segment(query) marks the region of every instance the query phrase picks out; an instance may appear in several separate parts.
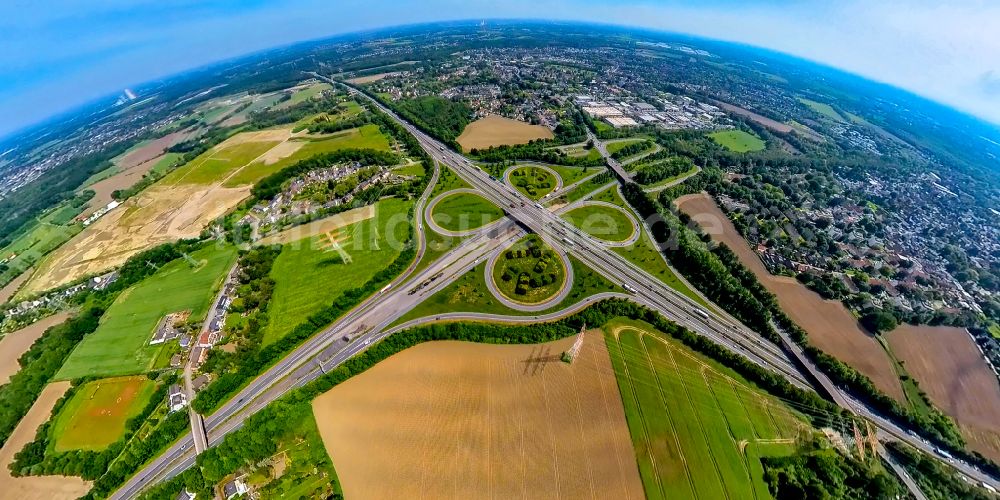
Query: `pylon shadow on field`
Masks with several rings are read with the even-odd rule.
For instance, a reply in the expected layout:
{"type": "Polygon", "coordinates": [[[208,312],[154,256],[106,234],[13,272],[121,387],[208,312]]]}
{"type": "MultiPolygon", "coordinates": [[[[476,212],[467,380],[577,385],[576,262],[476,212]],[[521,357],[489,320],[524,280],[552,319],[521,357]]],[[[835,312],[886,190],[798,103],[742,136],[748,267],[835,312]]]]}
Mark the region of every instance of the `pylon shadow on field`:
{"type": "Polygon", "coordinates": [[[520,361],[525,364],[523,375],[535,375],[543,372],[546,365],[551,362],[561,362],[561,355],[551,354],[551,348],[547,346],[533,348],[531,354],[527,359],[520,361]]]}

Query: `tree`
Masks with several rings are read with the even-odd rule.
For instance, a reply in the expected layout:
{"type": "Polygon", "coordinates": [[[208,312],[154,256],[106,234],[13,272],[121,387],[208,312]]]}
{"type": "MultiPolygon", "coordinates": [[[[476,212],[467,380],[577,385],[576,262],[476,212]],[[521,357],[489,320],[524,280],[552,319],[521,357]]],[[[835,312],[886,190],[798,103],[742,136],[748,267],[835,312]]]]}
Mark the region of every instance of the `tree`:
{"type": "Polygon", "coordinates": [[[889,313],[880,310],[876,310],[867,313],[862,316],[860,320],[861,324],[869,331],[874,334],[878,334],[889,331],[895,328],[898,324],[896,317],[889,313]]]}

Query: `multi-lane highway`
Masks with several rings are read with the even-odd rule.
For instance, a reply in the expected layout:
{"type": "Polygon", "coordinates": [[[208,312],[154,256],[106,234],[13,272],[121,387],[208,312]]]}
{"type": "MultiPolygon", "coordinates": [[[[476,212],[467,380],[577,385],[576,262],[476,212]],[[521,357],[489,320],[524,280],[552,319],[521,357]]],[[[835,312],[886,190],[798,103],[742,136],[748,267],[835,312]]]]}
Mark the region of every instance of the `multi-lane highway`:
{"type": "MultiPolygon", "coordinates": [[[[812,377],[804,373],[785,350],[761,339],[758,335],[727,316],[704,310],[696,303],[648,274],[549,210],[530,200],[505,183],[488,175],[462,156],[450,150],[400,118],[372,99],[374,105],[404,126],[435,160],[448,165],[483,196],[504,209],[511,220],[496,224],[470,238],[419,273],[413,273],[416,263],[386,288],[304,343],[257,378],[205,420],[209,446],[215,445],[253,414],[288,391],[318,377],[399,328],[385,328],[425,299],[486,259],[493,252],[501,250],[523,235],[523,228],[536,233],[551,246],[568,252],[611,281],[622,285],[634,300],[661,313],[684,327],[705,336],[765,368],[776,371],[798,387],[811,388],[812,377]]],[[[175,475],[194,464],[193,440],[188,434],[128,481],[112,498],[133,498],[145,487],[175,475]]],[[[991,478],[964,464],[958,464],[970,477],[996,484],[991,478]]],[[[420,213],[430,191],[430,186],[418,202],[416,213],[420,213]]],[[[911,443],[925,444],[918,439],[891,435],[911,443]]],[[[422,224],[418,223],[418,239],[423,253],[422,224]]],[[[612,169],[624,171],[616,161],[608,158],[612,169]]],[[[361,98],[369,98],[352,88],[347,88],[361,98]]],[[[595,140],[595,145],[607,156],[602,144],[595,140]]],[[[881,417],[873,416],[873,420],[880,424],[881,417]]],[[[317,75],[337,85],[333,80],[317,75]]]]}

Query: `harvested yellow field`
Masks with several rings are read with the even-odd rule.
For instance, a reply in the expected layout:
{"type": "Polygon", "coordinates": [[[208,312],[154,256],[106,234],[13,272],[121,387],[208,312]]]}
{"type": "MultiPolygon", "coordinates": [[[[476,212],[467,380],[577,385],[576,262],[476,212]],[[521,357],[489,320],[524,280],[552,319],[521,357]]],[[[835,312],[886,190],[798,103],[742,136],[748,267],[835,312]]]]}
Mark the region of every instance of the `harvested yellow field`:
{"type": "Polygon", "coordinates": [[[76,477],[58,476],[45,476],[11,477],[9,467],[15,454],[34,438],[39,426],[47,421],[56,403],[70,387],[70,382],[56,382],[46,386],[32,407],[14,430],[0,452],[0,500],[48,500],[75,499],[84,495],[90,488],[90,483],[76,477]]]}
{"type": "Polygon", "coordinates": [[[25,294],[43,291],[71,282],[84,276],[100,273],[122,264],[132,255],[160,244],[197,236],[212,221],[225,214],[250,194],[250,185],[224,187],[225,183],[249,165],[259,163],[270,151],[290,138],[289,128],[237,134],[185,165],[172,172],[151,187],[127,200],[120,206],[99,219],[44,259],[21,293],[25,294]]]}
{"type": "Polygon", "coordinates": [[[403,351],[318,397],[312,404],[322,437],[348,499],[441,497],[458,498],[645,498],[614,372],[600,330],[588,333],[579,357],[572,365],[561,362],[558,356],[572,344],[573,338],[537,345],[492,345],[450,341],[428,342],[403,351]]]}
{"type": "Polygon", "coordinates": [[[477,120],[467,125],[456,141],[467,151],[474,149],[484,149],[494,146],[524,144],[536,139],[550,139],[554,137],[552,131],[542,125],[533,125],[523,122],[499,116],[491,115],[477,120]]]}
{"type": "Polygon", "coordinates": [[[0,385],[5,384],[20,368],[18,360],[45,331],[50,327],[61,323],[68,318],[70,312],[62,312],[42,319],[23,328],[6,334],[0,340],[0,385]]]}
{"type": "Polygon", "coordinates": [[[375,216],[375,205],[369,205],[333,215],[307,224],[296,226],[281,232],[261,239],[258,244],[264,245],[280,243],[284,244],[309,238],[313,236],[330,232],[345,226],[369,219],[375,216]]]}

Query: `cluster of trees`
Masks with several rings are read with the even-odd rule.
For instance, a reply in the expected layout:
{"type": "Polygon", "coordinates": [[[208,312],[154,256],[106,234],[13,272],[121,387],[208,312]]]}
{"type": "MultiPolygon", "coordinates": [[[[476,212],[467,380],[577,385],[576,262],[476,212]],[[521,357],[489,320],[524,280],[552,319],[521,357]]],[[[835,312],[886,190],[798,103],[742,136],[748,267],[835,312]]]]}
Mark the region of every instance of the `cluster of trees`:
{"type": "Polygon", "coordinates": [[[235,297],[230,307],[230,314],[243,314],[244,318],[237,329],[230,329],[229,333],[237,338],[238,346],[235,352],[229,353],[219,349],[213,349],[201,369],[214,374],[218,377],[235,370],[246,361],[254,356],[260,348],[263,338],[263,329],[268,321],[267,309],[276,283],[269,275],[275,260],[282,251],[281,245],[255,247],[241,253],[239,260],[239,271],[237,277],[239,285],[236,289],[235,297]]]}
{"type": "MultiPolygon", "coordinates": [[[[96,480],[108,471],[108,466],[127,449],[130,453],[122,458],[128,460],[135,456],[135,447],[132,443],[132,437],[147,422],[152,426],[157,426],[158,420],[149,418],[157,408],[163,406],[170,385],[176,382],[176,374],[166,375],[157,385],[157,388],[141,412],[127,421],[121,438],[104,449],[99,451],[77,450],[58,452],[49,447],[50,430],[53,420],[49,420],[39,427],[34,440],[17,453],[10,467],[13,475],[60,475],[79,476],[87,480],[96,480]]],[[[57,403],[52,412],[53,416],[58,415],[60,410],[89,379],[82,379],[73,381],[74,385],[57,403]]],[[[132,466],[138,466],[142,462],[132,462],[132,466]]]]}
{"type": "Polygon", "coordinates": [[[649,185],[680,175],[693,169],[695,165],[690,158],[684,157],[674,157],[668,159],[645,164],[639,167],[634,176],[634,180],[640,184],[649,185]]]}
{"type": "Polygon", "coordinates": [[[310,133],[325,134],[329,134],[360,127],[373,123],[370,115],[362,114],[349,119],[323,120],[319,119],[305,126],[310,133]]]}
{"type": "MultiPolygon", "coordinates": [[[[240,361],[234,370],[221,375],[211,384],[200,392],[192,403],[192,407],[200,413],[209,414],[229,398],[245,383],[259,374],[283,355],[333,322],[364,299],[377,291],[405,269],[415,257],[416,253],[412,240],[413,232],[411,223],[407,246],[389,266],[375,274],[369,281],[359,287],[348,290],[323,309],[309,317],[281,339],[262,348],[251,349],[240,361]]],[[[410,215],[412,220],[412,209],[410,215]]]]}
{"type": "Polygon", "coordinates": [[[551,140],[535,139],[526,144],[495,146],[484,150],[475,148],[470,151],[471,155],[484,162],[493,163],[500,163],[521,160],[537,161],[544,163],[572,166],[603,166],[605,162],[601,157],[589,159],[585,156],[573,157],[552,146],[558,145],[551,140]]]}
{"type": "Polygon", "coordinates": [[[462,132],[471,120],[473,113],[472,109],[465,103],[460,101],[454,101],[435,95],[431,95],[412,99],[405,99],[391,103],[399,115],[425,132],[457,150],[462,150],[455,140],[462,132]]]}
{"type": "Polygon", "coordinates": [[[345,149],[322,154],[305,159],[266,177],[253,186],[251,192],[256,200],[270,200],[280,192],[285,182],[312,170],[327,168],[340,163],[351,162],[357,162],[363,165],[393,165],[399,162],[398,156],[392,153],[369,149],[345,149]]]}
{"type": "Polygon", "coordinates": [[[794,455],[783,457],[762,457],[761,461],[765,470],[764,478],[772,495],[777,499],[829,498],[846,499],[869,499],[890,500],[898,498],[904,491],[894,478],[883,470],[867,464],[845,454],[829,449],[821,449],[817,443],[812,448],[800,451],[794,455]]]}
{"type": "Polygon", "coordinates": [[[0,445],[6,442],[14,428],[29,410],[43,389],[62,365],[68,355],[84,336],[96,330],[100,318],[104,312],[104,308],[93,305],[61,324],[53,326],[46,330],[17,361],[21,367],[11,378],[9,382],[0,387],[0,445]]]}
{"type": "Polygon", "coordinates": [[[571,107],[555,129],[554,134],[556,141],[562,144],[573,144],[587,140],[587,131],[590,126],[589,121],[585,115],[575,107],[571,107]]]}
{"type": "Polygon", "coordinates": [[[613,159],[620,160],[642,153],[654,147],[653,141],[649,140],[644,140],[642,141],[627,145],[611,154],[613,159]]]}

